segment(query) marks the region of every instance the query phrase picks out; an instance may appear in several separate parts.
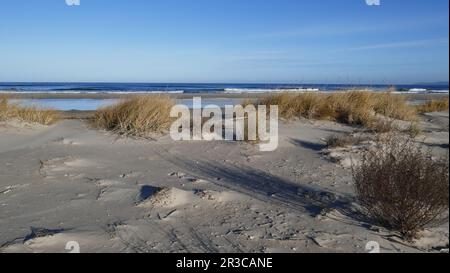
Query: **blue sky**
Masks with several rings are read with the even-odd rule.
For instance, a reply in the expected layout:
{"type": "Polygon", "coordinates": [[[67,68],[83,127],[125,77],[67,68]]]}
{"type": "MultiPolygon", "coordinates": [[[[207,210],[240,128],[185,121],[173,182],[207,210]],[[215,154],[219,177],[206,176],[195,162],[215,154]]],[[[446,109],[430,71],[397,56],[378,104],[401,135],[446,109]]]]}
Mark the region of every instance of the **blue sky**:
{"type": "Polygon", "coordinates": [[[381,0],[381,6],[367,6],[364,0],[123,0],[81,0],[81,5],[76,7],[67,6],[64,0],[1,0],[0,5],[0,81],[145,82],[191,82],[332,83],[376,83],[389,84],[448,81],[449,67],[449,0],[381,0]]]}

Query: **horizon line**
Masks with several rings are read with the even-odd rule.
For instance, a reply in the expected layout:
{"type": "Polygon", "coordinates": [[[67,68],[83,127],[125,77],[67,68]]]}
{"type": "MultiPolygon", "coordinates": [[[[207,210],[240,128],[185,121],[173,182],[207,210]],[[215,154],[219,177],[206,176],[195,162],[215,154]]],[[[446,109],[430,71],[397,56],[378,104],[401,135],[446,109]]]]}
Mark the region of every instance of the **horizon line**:
{"type": "Polygon", "coordinates": [[[68,84],[243,84],[256,84],[260,85],[265,84],[271,85],[275,84],[292,85],[359,85],[357,86],[366,85],[381,85],[385,86],[390,85],[394,86],[397,85],[422,85],[426,84],[445,85],[449,85],[450,81],[442,80],[444,81],[417,82],[409,83],[314,83],[302,82],[304,83],[296,82],[180,82],[174,81],[162,82],[156,81],[152,82],[130,81],[119,82],[114,81],[108,82],[110,81],[0,81],[0,84],[23,84],[21,83],[30,84],[59,84],[63,83],[68,84]]]}

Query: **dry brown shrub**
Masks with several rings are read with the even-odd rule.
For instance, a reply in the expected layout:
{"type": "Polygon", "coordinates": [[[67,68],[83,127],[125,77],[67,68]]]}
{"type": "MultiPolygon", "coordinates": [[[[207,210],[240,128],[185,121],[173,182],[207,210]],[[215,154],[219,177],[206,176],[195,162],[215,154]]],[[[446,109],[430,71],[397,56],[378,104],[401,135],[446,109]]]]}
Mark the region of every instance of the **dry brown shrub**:
{"type": "Polygon", "coordinates": [[[353,175],[357,197],[366,214],[378,224],[397,232],[407,240],[413,240],[424,227],[440,224],[448,219],[449,195],[449,165],[448,158],[432,159],[430,152],[427,152],[410,138],[403,136],[392,136],[382,139],[378,148],[365,152],[360,164],[353,167],[353,175]]]}
{"type": "Polygon", "coordinates": [[[372,139],[368,137],[367,137],[351,135],[332,135],[326,139],[326,146],[329,148],[338,148],[350,146],[358,145],[366,141],[368,141],[372,139]]]}

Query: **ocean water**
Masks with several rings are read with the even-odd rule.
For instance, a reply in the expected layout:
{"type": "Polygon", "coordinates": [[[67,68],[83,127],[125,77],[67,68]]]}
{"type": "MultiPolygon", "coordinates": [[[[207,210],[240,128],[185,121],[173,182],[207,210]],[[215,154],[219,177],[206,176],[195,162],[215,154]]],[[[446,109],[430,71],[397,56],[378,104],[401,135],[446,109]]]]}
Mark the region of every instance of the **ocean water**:
{"type": "MultiPolygon", "coordinates": [[[[372,85],[328,84],[223,84],[219,83],[215,84],[199,83],[0,83],[0,93],[95,93],[159,93],[246,93],[259,92],[300,91],[337,91],[353,89],[364,89],[376,91],[389,89],[392,85],[372,85]]],[[[397,90],[402,91],[417,92],[448,93],[449,88],[448,84],[437,85],[425,84],[417,84],[415,85],[399,85],[395,86],[397,90]]]]}

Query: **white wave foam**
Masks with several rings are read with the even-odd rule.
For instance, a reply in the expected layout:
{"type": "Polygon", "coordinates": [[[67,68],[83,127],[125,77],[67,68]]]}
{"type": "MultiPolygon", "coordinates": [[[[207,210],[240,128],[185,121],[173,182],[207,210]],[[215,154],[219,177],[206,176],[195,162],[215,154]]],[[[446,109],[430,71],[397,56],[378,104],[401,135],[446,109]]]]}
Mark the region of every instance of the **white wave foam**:
{"type": "Polygon", "coordinates": [[[0,90],[0,94],[183,94],[185,90],[165,91],[4,91],[0,90]]]}
{"type": "Polygon", "coordinates": [[[226,90],[225,88],[225,93],[258,93],[275,92],[273,93],[280,92],[316,92],[320,91],[320,89],[312,88],[302,88],[282,89],[266,89],[238,88],[227,88],[226,90]]]}
{"type": "Polygon", "coordinates": [[[407,91],[398,91],[392,93],[399,94],[449,94],[449,90],[436,90],[418,89],[411,89],[407,91]]]}

